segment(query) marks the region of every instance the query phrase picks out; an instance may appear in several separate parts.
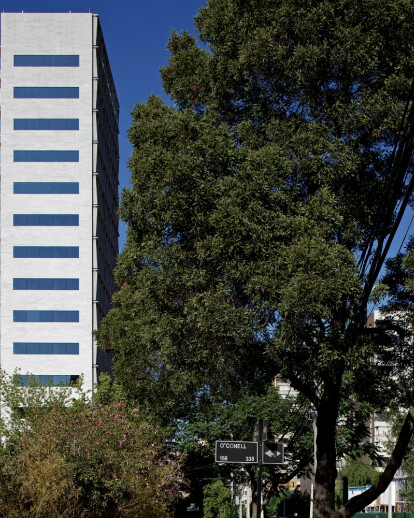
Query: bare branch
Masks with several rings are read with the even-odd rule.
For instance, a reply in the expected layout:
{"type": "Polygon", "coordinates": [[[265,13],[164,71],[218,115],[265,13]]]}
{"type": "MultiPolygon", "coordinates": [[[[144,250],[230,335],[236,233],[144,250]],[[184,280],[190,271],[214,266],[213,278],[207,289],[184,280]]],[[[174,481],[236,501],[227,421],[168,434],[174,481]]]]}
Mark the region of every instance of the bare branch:
{"type": "Polygon", "coordinates": [[[354,497],[333,516],[336,518],[350,518],[356,513],[368,505],[378,497],[382,493],[383,493],[391,482],[398,468],[399,468],[406,453],[411,439],[414,434],[414,405],[409,410],[403,424],[397,441],[388,463],[384,471],[379,478],[377,482],[372,485],[369,489],[354,497]]]}

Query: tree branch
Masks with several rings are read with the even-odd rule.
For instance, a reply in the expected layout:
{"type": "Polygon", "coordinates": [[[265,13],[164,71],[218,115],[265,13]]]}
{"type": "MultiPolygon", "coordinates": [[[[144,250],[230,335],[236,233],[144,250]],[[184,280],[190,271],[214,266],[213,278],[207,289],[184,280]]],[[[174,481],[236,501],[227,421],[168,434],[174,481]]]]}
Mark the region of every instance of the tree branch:
{"type": "Polygon", "coordinates": [[[397,470],[401,465],[403,458],[406,453],[411,439],[414,434],[414,405],[409,410],[403,424],[397,441],[388,463],[384,471],[381,475],[376,483],[372,485],[369,489],[351,499],[335,514],[335,518],[350,518],[356,513],[361,510],[372,502],[382,493],[383,493],[391,482],[397,470]]]}

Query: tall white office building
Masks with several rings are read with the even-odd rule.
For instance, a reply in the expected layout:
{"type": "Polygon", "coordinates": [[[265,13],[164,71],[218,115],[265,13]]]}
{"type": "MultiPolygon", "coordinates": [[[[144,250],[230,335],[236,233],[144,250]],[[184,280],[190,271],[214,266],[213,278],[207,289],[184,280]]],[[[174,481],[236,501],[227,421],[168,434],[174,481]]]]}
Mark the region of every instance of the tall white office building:
{"type": "Polygon", "coordinates": [[[118,119],[119,107],[98,16],[90,13],[1,13],[1,22],[1,277],[0,360],[2,369],[11,374],[19,368],[24,382],[26,373],[32,373],[40,380],[54,384],[68,383],[83,374],[85,390],[92,389],[100,370],[107,370],[109,361],[96,348],[93,333],[108,310],[114,287],[112,272],[118,250],[118,119]]]}

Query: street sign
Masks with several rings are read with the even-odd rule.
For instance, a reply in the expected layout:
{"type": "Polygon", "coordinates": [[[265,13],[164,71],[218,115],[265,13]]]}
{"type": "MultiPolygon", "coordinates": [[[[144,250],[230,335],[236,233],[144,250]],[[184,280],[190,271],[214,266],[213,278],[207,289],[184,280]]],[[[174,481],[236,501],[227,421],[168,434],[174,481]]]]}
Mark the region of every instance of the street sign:
{"type": "Polygon", "coordinates": [[[275,442],[263,442],[263,454],[262,456],[263,464],[284,464],[284,444],[275,442]]]}
{"type": "Polygon", "coordinates": [[[215,461],[221,463],[258,463],[258,443],[249,441],[216,441],[215,448],[215,461]]]}

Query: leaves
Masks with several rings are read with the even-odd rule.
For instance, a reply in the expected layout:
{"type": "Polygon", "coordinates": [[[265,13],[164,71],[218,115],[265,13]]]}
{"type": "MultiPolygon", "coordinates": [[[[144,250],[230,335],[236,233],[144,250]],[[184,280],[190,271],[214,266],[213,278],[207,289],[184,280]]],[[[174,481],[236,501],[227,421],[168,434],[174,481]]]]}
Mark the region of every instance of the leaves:
{"type": "MultiPolygon", "coordinates": [[[[10,517],[15,510],[21,516],[42,518],[91,516],[96,517],[154,517],[170,516],[170,507],[182,478],[179,462],[165,448],[159,430],[146,419],[147,412],[122,401],[92,403],[84,397],[70,403],[55,390],[55,395],[48,394],[48,388],[36,386],[34,395],[31,388],[25,388],[25,398],[29,405],[26,409],[24,419],[16,417],[15,423],[20,422],[19,429],[10,428],[10,423],[4,423],[3,431],[6,441],[0,456],[0,466],[3,476],[0,486],[0,512],[10,517]],[[39,406],[39,398],[42,394],[43,400],[39,406]]],[[[14,387],[3,377],[3,395],[8,389],[14,394],[14,387]]]]}
{"type": "MultiPolygon", "coordinates": [[[[113,307],[97,334],[100,347],[113,355],[115,373],[126,395],[151,406],[159,421],[179,427],[207,415],[206,422],[215,429],[207,416],[217,402],[235,410],[245,397],[261,398],[276,375],[280,375],[315,406],[318,430],[316,492],[315,508],[324,516],[333,514],[337,451],[356,450],[364,435],[367,412],[392,404],[396,398],[409,400],[411,392],[402,376],[395,378],[397,358],[406,347],[382,327],[366,330],[367,305],[401,211],[411,194],[412,92],[414,33],[414,5],[406,0],[350,0],[345,2],[290,0],[210,0],[195,18],[201,44],[188,34],[173,33],[169,45],[171,59],[162,72],[163,83],[176,105],[170,108],[153,96],[135,108],[129,136],[134,149],[130,160],[131,188],[123,191],[120,214],[128,226],[128,239],[115,271],[120,290],[113,298],[113,307]],[[343,422],[350,429],[337,433],[343,422]]],[[[210,432],[208,427],[198,431],[200,440],[210,432]]]]}

